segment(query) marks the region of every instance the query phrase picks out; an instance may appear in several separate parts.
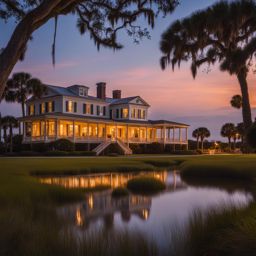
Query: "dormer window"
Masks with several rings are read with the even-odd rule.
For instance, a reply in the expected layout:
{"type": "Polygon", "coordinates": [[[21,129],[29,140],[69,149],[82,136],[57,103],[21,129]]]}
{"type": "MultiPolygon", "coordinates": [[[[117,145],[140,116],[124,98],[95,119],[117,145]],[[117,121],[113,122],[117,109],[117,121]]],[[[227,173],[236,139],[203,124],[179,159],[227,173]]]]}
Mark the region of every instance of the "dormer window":
{"type": "Polygon", "coordinates": [[[79,96],[87,96],[87,89],[80,87],[79,90],[79,96]]]}

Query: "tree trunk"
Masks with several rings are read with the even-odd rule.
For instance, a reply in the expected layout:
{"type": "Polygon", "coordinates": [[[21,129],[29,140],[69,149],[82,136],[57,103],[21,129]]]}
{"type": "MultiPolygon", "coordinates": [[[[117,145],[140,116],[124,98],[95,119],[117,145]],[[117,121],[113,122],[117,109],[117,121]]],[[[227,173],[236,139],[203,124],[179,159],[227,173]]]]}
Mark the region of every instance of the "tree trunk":
{"type": "Polygon", "coordinates": [[[22,109],[22,117],[25,117],[25,102],[23,102],[21,103],[22,109]]]}
{"type": "Polygon", "coordinates": [[[199,150],[199,137],[197,137],[197,150],[199,150]]]}
{"type": "Polygon", "coordinates": [[[9,128],[10,143],[10,153],[14,152],[13,151],[13,132],[12,125],[10,125],[9,128]]]}
{"type": "Polygon", "coordinates": [[[44,24],[50,19],[58,14],[68,6],[79,1],[75,0],[68,0],[70,1],[62,0],[44,0],[41,4],[26,15],[24,17],[18,24],[15,29],[7,45],[4,49],[0,56],[0,98],[1,98],[8,78],[15,65],[18,61],[21,56],[24,52],[26,48],[28,41],[32,35],[32,33],[44,24]]]}
{"type": "Polygon", "coordinates": [[[231,138],[229,136],[228,139],[229,148],[231,151],[231,138]]]}
{"type": "Polygon", "coordinates": [[[203,153],[204,147],[204,139],[202,137],[201,142],[201,149],[203,153]]]}
{"type": "Polygon", "coordinates": [[[244,70],[241,71],[241,72],[237,74],[237,77],[240,85],[242,97],[242,111],[243,121],[246,131],[252,124],[252,117],[251,112],[250,101],[249,97],[247,79],[246,81],[247,72],[244,70]]]}

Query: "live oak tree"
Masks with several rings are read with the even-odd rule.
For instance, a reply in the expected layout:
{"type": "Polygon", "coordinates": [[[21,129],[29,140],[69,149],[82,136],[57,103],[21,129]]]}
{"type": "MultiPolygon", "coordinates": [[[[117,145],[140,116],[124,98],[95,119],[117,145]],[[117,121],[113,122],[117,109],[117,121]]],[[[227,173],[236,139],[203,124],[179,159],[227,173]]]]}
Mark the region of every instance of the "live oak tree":
{"type": "MultiPolygon", "coordinates": [[[[152,28],[154,27],[155,18],[159,15],[166,15],[172,12],[177,4],[177,0],[67,0],[24,0],[20,1],[16,0],[0,0],[0,18],[6,21],[10,18],[16,18],[17,25],[7,44],[0,52],[0,99],[3,93],[5,85],[10,74],[18,60],[23,58],[28,42],[32,37],[33,32],[45,24],[49,19],[55,19],[55,32],[56,32],[58,16],[72,14],[77,17],[77,26],[81,34],[87,33],[99,49],[100,46],[111,48],[115,50],[123,48],[117,39],[117,33],[121,30],[125,29],[130,36],[136,41],[143,37],[150,37],[147,28],[140,27],[139,18],[144,17],[148,25],[152,28]]],[[[53,62],[55,62],[54,58],[55,54],[55,41],[56,33],[54,35],[52,51],[53,62]]]]}
{"type": "Polygon", "coordinates": [[[238,1],[221,1],[204,10],[193,13],[190,17],[175,21],[163,34],[161,39],[160,48],[163,55],[160,62],[163,70],[170,64],[174,70],[175,66],[180,66],[181,62],[191,62],[191,69],[194,79],[197,74],[198,68],[204,64],[208,66],[219,63],[221,71],[226,71],[232,75],[236,75],[241,89],[243,122],[247,130],[252,124],[251,109],[247,81],[247,75],[252,64],[256,48],[256,5],[255,1],[249,0],[240,0],[238,1]]]}

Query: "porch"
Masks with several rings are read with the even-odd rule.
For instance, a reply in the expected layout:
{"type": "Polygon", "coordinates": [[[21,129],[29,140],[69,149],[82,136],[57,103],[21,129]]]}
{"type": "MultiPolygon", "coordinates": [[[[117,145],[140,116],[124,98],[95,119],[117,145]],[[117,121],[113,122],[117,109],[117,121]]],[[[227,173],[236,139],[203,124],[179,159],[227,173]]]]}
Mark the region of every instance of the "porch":
{"type": "Polygon", "coordinates": [[[30,120],[24,121],[25,130],[23,134],[23,139],[24,143],[45,142],[45,143],[54,141],[58,139],[64,138],[76,143],[101,143],[105,141],[115,141],[119,140],[127,144],[133,143],[140,144],[160,143],[165,145],[168,144],[188,145],[188,126],[165,124],[156,124],[124,123],[112,121],[113,122],[104,122],[72,120],[56,119],[50,118],[52,119],[30,120]]]}

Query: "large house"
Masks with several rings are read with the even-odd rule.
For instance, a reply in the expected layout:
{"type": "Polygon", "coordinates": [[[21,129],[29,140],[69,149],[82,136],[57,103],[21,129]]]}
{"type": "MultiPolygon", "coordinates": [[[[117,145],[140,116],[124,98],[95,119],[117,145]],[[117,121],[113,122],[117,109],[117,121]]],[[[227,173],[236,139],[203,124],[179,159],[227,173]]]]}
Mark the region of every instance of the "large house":
{"type": "Polygon", "coordinates": [[[175,145],[183,145],[187,149],[188,141],[188,125],[165,120],[149,120],[148,116],[149,104],[139,96],[135,96],[122,98],[120,90],[114,90],[111,98],[106,96],[106,83],[101,82],[97,84],[97,95],[93,96],[89,95],[89,87],[82,85],[73,85],[66,88],[52,85],[46,85],[47,89],[42,98],[35,98],[33,97],[26,102],[26,117],[20,119],[24,124],[24,143],[50,142],[62,138],[68,139],[75,143],[84,143],[94,145],[99,144],[93,149],[98,155],[112,143],[117,143],[126,154],[132,154],[129,144],[148,144],[157,142],[164,145],[171,144],[175,147],[175,145]]]}

